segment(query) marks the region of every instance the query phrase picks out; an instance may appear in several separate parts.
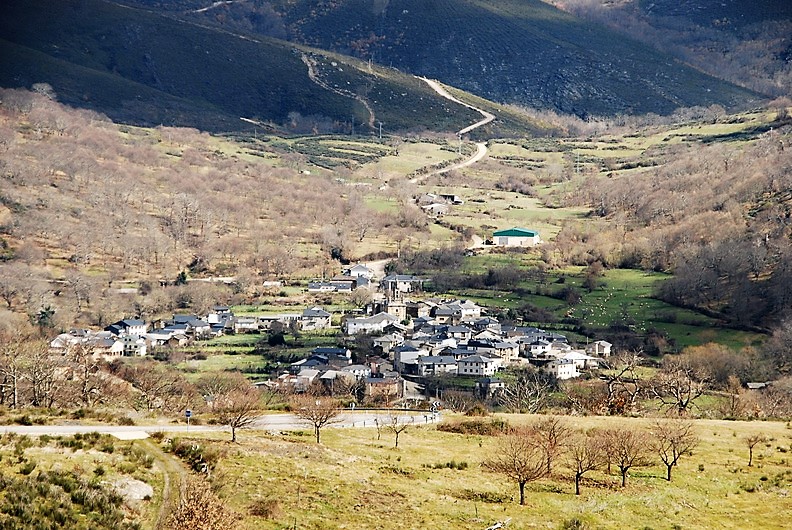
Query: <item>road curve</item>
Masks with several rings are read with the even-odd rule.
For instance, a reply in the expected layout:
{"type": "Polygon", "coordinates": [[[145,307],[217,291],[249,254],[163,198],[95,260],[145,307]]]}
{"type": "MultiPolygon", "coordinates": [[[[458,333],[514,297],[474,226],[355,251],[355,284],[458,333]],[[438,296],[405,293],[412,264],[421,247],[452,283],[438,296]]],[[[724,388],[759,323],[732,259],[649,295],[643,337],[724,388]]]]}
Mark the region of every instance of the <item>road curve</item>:
{"type": "MultiPolygon", "coordinates": [[[[482,114],[483,119],[475,123],[460,130],[456,133],[460,138],[464,135],[475,129],[491,122],[495,119],[495,115],[460,100],[449,93],[439,82],[423,77],[415,76],[419,79],[425,82],[440,96],[482,114]]],[[[469,166],[483,159],[487,154],[488,150],[485,141],[476,143],[477,149],[476,153],[471,157],[461,162],[453,164],[447,167],[432,171],[424,175],[418,176],[410,180],[411,183],[417,183],[431,176],[442,174],[469,166]]]]}
{"type": "MultiPolygon", "coordinates": [[[[159,424],[129,426],[107,425],[35,425],[31,426],[11,425],[0,425],[0,434],[11,433],[34,436],[48,435],[53,436],[68,436],[93,432],[112,435],[122,439],[138,439],[147,438],[149,433],[159,431],[169,433],[216,432],[229,430],[224,426],[173,424],[159,424]]],[[[439,415],[434,416],[429,412],[406,412],[394,408],[393,412],[379,411],[345,411],[340,414],[337,421],[327,427],[346,428],[375,427],[375,419],[382,423],[386,422],[390,423],[392,415],[397,416],[399,423],[429,424],[439,421],[439,415]]],[[[250,425],[249,429],[272,431],[288,431],[309,429],[312,425],[292,414],[271,414],[261,416],[250,425]]]]}

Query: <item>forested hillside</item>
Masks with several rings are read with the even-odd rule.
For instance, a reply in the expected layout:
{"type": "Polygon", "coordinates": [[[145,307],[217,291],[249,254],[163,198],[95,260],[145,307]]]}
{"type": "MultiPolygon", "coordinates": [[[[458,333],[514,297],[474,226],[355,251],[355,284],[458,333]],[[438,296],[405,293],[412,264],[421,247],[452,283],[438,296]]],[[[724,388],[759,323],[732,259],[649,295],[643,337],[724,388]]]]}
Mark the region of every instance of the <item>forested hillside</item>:
{"type": "MultiPolygon", "coordinates": [[[[605,166],[600,174],[586,174],[564,199],[564,204],[582,204],[592,207],[592,217],[588,223],[568,227],[559,234],[556,243],[573,262],[582,263],[599,261],[608,266],[674,271],[674,277],[663,285],[659,293],[662,298],[676,305],[695,307],[724,317],[737,325],[769,327],[788,316],[792,302],[792,193],[792,121],[784,108],[778,110],[777,121],[749,142],[739,142],[740,135],[704,138],[702,142],[674,146],[672,136],[665,137],[668,147],[644,155],[641,168],[615,175],[605,166]]],[[[641,135],[653,134],[650,128],[641,135]]]]}
{"type": "Polygon", "coordinates": [[[544,0],[548,3],[586,20],[601,24],[667,53],[712,75],[771,96],[789,95],[792,87],[792,3],[778,0],[759,0],[748,2],[737,0],[631,0],[615,2],[604,0],[544,0]]]}
{"type": "MultiPolygon", "coordinates": [[[[404,232],[427,231],[426,220],[412,203],[392,213],[370,211],[358,192],[329,176],[301,174],[296,167],[305,162],[302,155],[264,143],[233,144],[193,129],[161,128],[149,130],[121,127],[92,112],[71,110],[40,94],[6,89],[0,92],[0,251],[0,294],[7,309],[32,316],[49,307],[58,308],[59,327],[68,328],[81,319],[95,324],[121,316],[135,304],[143,315],[168,310],[178,303],[197,309],[216,302],[210,285],[190,285],[190,294],[174,292],[167,300],[159,290],[146,297],[119,295],[118,287],[157,285],[160,279],[174,281],[182,270],[198,276],[233,276],[242,292],[259,273],[269,278],[288,278],[292,273],[321,275],[334,247],[352,253],[368,232],[399,239],[404,232]]],[[[394,200],[410,201],[394,189],[394,200]]]]}
{"type": "MultiPolygon", "coordinates": [[[[0,86],[28,88],[37,83],[51,84],[61,102],[101,112],[118,122],[152,126],[161,125],[194,127],[211,132],[277,130],[287,133],[372,133],[382,121],[390,131],[456,131],[479,119],[478,113],[442,98],[418,78],[353,59],[309,49],[263,36],[240,36],[221,29],[180,21],[149,11],[121,6],[104,0],[65,0],[54,3],[41,0],[15,0],[4,3],[4,15],[0,21],[0,86]]],[[[522,116],[512,115],[507,122],[511,134],[544,134],[544,127],[522,116]]]]}
{"type": "Polygon", "coordinates": [[[428,76],[494,101],[513,103],[529,107],[551,109],[580,116],[653,113],[669,114],[679,107],[718,104],[731,107],[755,99],[758,95],[697,71],[666,54],[596,24],[588,23],[562,12],[538,0],[475,1],[467,0],[397,0],[387,1],[349,0],[330,2],[315,0],[252,2],[234,2],[127,0],[131,5],[142,5],[179,17],[250,34],[266,34],[325,49],[332,50],[419,75],[428,76]]]}

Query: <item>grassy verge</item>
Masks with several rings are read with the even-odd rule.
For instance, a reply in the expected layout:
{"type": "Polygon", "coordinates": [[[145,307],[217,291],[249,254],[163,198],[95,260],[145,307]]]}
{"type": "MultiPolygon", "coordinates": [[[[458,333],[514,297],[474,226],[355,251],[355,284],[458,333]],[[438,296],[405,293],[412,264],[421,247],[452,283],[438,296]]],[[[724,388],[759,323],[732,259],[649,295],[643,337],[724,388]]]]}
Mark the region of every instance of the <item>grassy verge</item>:
{"type": "MultiPolygon", "coordinates": [[[[667,482],[658,458],[651,466],[632,470],[626,489],[619,488],[619,477],[599,470],[586,476],[581,497],[575,497],[569,469],[559,461],[551,476],[528,485],[526,506],[516,504],[517,486],[482,469],[481,462],[498,450],[499,438],[438,432],[432,424],[412,427],[401,435],[399,448],[395,450],[393,433],[383,432],[379,440],[376,429],[326,429],[321,447],[313,443],[310,437],[295,434],[284,437],[265,436],[252,431],[245,432],[235,447],[213,436],[212,444],[228,449],[218,468],[226,482],[226,499],[229,505],[244,515],[244,528],[322,527],[327,528],[357,528],[482,528],[509,517],[514,528],[734,528],[759,525],[763,528],[785,528],[788,489],[792,484],[790,465],[790,430],[784,423],[696,421],[696,430],[701,442],[692,455],[681,458],[672,482],[667,482]],[[753,467],[748,467],[744,436],[762,432],[770,438],[755,451],[753,467]],[[251,505],[258,500],[269,500],[277,507],[266,516],[249,515],[251,505]]],[[[652,420],[588,417],[565,420],[581,429],[616,425],[650,429],[652,420]]],[[[532,421],[531,416],[504,416],[512,425],[532,421]]]]}

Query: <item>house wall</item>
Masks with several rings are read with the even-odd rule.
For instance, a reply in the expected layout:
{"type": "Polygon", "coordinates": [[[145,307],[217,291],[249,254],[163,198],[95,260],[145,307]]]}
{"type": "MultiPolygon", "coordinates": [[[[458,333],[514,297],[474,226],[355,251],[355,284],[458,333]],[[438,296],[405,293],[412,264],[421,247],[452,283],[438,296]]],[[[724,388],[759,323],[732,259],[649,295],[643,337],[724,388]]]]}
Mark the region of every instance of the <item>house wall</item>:
{"type": "Polygon", "coordinates": [[[495,243],[497,246],[520,247],[531,247],[539,244],[540,240],[539,236],[531,237],[499,236],[495,238],[495,243]]]}

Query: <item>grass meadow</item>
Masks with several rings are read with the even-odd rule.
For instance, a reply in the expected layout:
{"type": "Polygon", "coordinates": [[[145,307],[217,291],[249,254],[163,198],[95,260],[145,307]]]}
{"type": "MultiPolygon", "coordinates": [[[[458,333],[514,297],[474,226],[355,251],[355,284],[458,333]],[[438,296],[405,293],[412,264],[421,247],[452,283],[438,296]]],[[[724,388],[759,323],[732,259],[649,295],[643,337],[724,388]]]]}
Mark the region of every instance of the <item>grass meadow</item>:
{"type": "MultiPolygon", "coordinates": [[[[593,472],[584,476],[581,496],[575,497],[570,471],[562,459],[556,463],[550,476],[526,486],[526,505],[519,506],[517,485],[482,469],[481,462],[498,451],[501,438],[440,432],[431,424],[411,427],[401,435],[398,449],[394,447],[394,434],[383,431],[379,440],[376,428],[324,429],[321,446],[315,444],[309,432],[273,435],[243,430],[236,445],[218,434],[208,435],[201,443],[212,445],[225,453],[216,471],[227,504],[241,514],[248,514],[252,503],[265,500],[272,509],[267,516],[244,515],[241,527],[266,529],[287,528],[444,528],[479,529],[509,519],[509,528],[634,528],[638,529],[709,528],[787,528],[792,506],[789,491],[792,484],[792,430],[782,422],[740,422],[697,420],[695,424],[700,443],[691,455],[684,456],[674,470],[671,483],[665,480],[665,469],[655,456],[655,465],[631,470],[626,489],[621,489],[619,473],[593,472]],[[743,437],[762,432],[769,440],[755,448],[753,467],[747,467],[748,451],[743,437]]],[[[608,417],[566,417],[567,424],[581,430],[615,425],[651,430],[652,420],[608,417]]],[[[535,417],[519,415],[502,416],[513,425],[531,422],[535,417]]]]}

